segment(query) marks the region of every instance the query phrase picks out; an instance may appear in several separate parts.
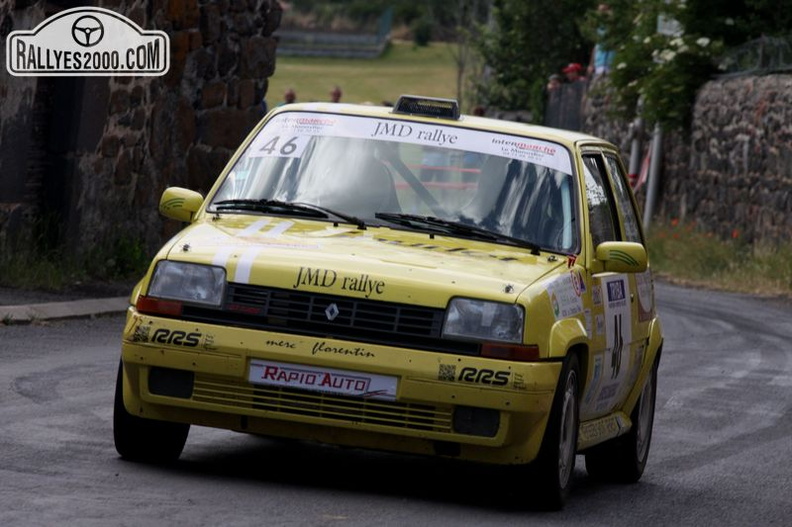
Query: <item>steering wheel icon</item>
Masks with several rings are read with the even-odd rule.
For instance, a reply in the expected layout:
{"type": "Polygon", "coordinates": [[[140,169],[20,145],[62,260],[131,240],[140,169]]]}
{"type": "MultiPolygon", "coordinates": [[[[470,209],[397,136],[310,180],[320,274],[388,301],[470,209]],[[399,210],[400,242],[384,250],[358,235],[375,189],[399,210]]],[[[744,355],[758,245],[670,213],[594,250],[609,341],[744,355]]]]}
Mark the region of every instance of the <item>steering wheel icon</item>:
{"type": "Polygon", "coordinates": [[[99,43],[102,39],[104,35],[104,27],[100,20],[93,16],[87,15],[76,20],[72,27],[72,35],[75,41],[82,46],[87,47],[91,47],[99,43]]]}

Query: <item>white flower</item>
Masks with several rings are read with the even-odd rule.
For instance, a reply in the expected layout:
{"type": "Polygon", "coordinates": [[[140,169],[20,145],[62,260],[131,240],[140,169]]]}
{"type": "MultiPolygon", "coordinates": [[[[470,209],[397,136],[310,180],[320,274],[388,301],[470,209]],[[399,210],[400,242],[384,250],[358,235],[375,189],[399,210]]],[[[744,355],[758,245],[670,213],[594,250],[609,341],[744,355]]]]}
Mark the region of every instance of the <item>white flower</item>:
{"type": "Polygon", "coordinates": [[[735,24],[735,23],[734,19],[730,18],[726,18],[725,20],[725,24],[731,26],[735,24]]]}
{"type": "Polygon", "coordinates": [[[686,53],[688,50],[689,52],[689,47],[687,45],[683,45],[679,47],[678,52],[679,53],[686,53]]]}
{"type": "Polygon", "coordinates": [[[648,36],[644,38],[643,43],[645,44],[649,44],[651,42],[651,38],[652,37],[648,36]]]}
{"type": "Polygon", "coordinates": [[[678,38],[675,38],[670,41],[670,45],[677,47],[679,47],[683,45],[684,44],[684,40],[682,38],[676,37],[678,38]]]}
{"type": "Polygon", "coordinates": [[[707,47],[711,41],[710,40],[709,38],[705,37],[700,37],[700,38],[696,40],[696,44],[701,47],[707,47]]]}
{"type": "Polygon", "coordinates": [[[672,61],[675,57],[677,53],[675,51],[666,49],[662,50],[659,54],[659,58],[660,62],[668,62],[672,61]]]}
{"type": "Polygon", "coordinates": [[[620,62],[616,67],[616,69],[620,69],[618,70],[624,69],[628,66],[627,65],[625,62],[620,62]]]}

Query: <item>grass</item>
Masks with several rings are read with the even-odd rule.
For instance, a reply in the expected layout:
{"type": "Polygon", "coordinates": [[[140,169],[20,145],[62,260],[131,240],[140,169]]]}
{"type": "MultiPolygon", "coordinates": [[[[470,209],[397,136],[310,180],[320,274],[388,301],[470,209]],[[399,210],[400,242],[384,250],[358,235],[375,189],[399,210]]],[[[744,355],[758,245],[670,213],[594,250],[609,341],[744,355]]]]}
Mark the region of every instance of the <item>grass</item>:
{"type": "Polygon", "coordinates": [[[59,292],[87,283],[100,283],[125,282],[142,275],[150,261],[151,255],[146,252],[142,243],[123,236],[116,239],[111,245],[94,248],[82,255],[69,255],[57,250],[44,250],[42,242],[30,244],[18,243],[0,250],[0,287],[59,292]]]}
{"type": "Polygon", "coordinates": [[[720,240],[712,234],[698,230],[694,224],[680,224],[673,220],[667,223],[653,223],[646,238],[653,270],[662,277],[681,284],[755,295],[792,299],[792,243],[785,243],[778,247],[751,245],[737,237],[727,240],[720,240]]]}
{"type": "Polygon", "coordinates": [[[425,47],[419,47],[410,42],[392,42],[381,57],[373,59],[359,59],[296,57],[277,57],[275,71],[269,80],[269,86],[266,98],[269,105],[273,106],[281,102],[284,93],[289,87],[295,90],[298,102],[317,101],[328,101],[330,92],[335,85],[339,85],[344,93],[340,102],[380,104],[384,101],[395,102],[399,95],[407,93],[438,97],[456,98],[456,68],[449,44],[438,42],[425,47]]]}

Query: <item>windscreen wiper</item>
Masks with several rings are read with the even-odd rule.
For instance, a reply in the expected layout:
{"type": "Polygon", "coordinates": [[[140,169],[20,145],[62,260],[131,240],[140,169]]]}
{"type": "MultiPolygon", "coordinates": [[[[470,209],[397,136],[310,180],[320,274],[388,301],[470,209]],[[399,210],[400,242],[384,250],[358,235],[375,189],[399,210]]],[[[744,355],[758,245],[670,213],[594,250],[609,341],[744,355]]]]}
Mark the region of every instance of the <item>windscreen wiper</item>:
{"type": "Polygon", "coordinates": [[[229,199],[214,203],[215,211],[220,212],[237,210],[252,211],[275,214],[297,215],[318,218],[327,218],[334,217],[356,226],[362,230],[366,229],[365,221],[357,217],[309,203],[292,202],[269,199],[229,199]]]}
{"type": "Polygon", "coordinates": [[[539,246],[531,242],[460,222],[429,216],[397,213],[377,212],[375,218],[413,228],[418,227],[441,233],[468,237],[476,239],[509,244],[530,249],[532,253],[538,255],[540,250],[539,246]]]}

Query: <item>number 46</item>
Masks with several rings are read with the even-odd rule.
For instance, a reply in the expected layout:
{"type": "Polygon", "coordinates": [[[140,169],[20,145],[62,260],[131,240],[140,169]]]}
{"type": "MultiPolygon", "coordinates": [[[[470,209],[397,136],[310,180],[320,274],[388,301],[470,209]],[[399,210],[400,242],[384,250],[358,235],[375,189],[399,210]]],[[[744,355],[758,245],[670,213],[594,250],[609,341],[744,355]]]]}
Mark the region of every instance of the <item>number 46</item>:
{"type": "Polygon", "coordinates": [[[297,135],[286,140],[283,144],[279,146],[281,138],[280,136],[275,136],[258,149],[259,152],[269,156],[279,156],[288,157],[294,155],[298,148],[297,135]]]}

